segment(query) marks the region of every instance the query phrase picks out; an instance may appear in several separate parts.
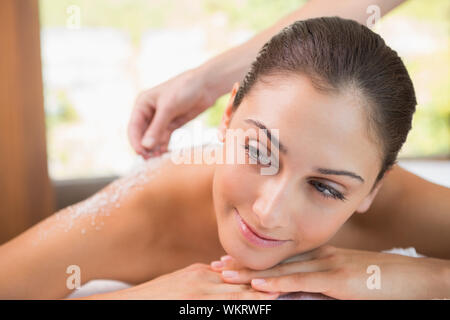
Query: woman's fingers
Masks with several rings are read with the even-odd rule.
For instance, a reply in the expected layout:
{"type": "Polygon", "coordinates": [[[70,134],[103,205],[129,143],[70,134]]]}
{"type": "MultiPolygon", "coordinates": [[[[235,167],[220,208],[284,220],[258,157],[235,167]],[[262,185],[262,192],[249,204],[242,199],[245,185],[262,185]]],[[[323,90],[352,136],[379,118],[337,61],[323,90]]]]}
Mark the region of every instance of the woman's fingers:
{"type": "Polygon", "coordinates": [[[240,292],[249,291],[247,290],[256,291],[248,284],[229,284],[223,283],[218,286],[217,287],[217,293],[230,292],[240,292]]]}
{"type": "Polygon", "coordinates": [[[230,292],[219,294],[208,295],[205,299],[222,300],[274,300],[278,298],[280,294],[281,293],[271,293],[254,290],[252,291],[234,292],[230,292]]]}
{"type": "Polygon", "coordinates": [[[228,255],[226,255],[221,257],[220,261],[215,261],[211,262],[210,266],[214,271],[231,270],[236,270],[245,268],[244,266],[240,264],[237,260],[232,257],[228,255]]]}
{"type": "Polygon", "coordinates": [[[250,284],[234,284],[220,283],[220,284],[214,287],[211,292],[213,294],[229,293],[236,292],[258,292],[260,291],[254,289],[250,284]]]}
{"type": "Polygon", "coordinates": [[[239,300],[246,299],[250,300],[269,299],[276,299],[280,293],[276,292],[264,292],[257,290],[253,288],[248,284],[230,284],[221,282],[220,278],[218,274],[215,272],[207,272],[212,279],[209,280],[217,284],[216,280],[220,280],[219,284],[209,288],[207,298],[216,299],[239,300]],[[216,279],[217,276],[219,279],[216,279]]]}
{"type": "Polygon", "coordinates": [[[258,278],[252,279],[251,286],[257,290],[269,292],[299,292],[297,291],[320,293],[324,293],[328,292],[333,280],[333,271],[324,271],[320,272],[312,272],[298,273],[277,277],[262,279],[258,278]]]}
{"type": "Polygon", "coordinates": [[[300,261],[285,263],[276,266],[270,269],[258,271],[254,270],[247,269],[233,270],[222,270],[222,278],[224,282],[231,283],[249,283],[252,279],[256,278],[277,277],[302,272],[315,272],[324,271],[330,269],[330,264],[329,259],[323,258],[323,259],[300,261]]]}
{"type": "MultiPolygon", "coordinates": [[[[281,262],[280,265],[298,261],[306,261],[314,259],[324,258],[330,256],[335,252],[337,248],[329,245],[325,245],[315,249],[305,252],[289,258],[281,262]]],[[[211,264],[211,268],[216,271],[229,270],[235,270],[244,269],[246,268],[242,265],[235,259],[232,256],[226,255],[222,256],[220,261],[213,261],[211,264]]]]}

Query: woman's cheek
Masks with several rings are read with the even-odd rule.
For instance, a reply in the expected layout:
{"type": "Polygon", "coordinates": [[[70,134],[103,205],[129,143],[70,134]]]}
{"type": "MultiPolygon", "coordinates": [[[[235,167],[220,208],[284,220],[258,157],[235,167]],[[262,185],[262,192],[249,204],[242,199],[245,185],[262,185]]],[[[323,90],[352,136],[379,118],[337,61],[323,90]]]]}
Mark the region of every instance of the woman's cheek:
{"type": "Polygon", "coordinates": [[[248,174],[248,168],[243,168],[247,165],[237,164],[235,165],[226,165],[222,168],[221,177],[221,181],[222,191],[226,201],[230,204],[234,206],[240,206],[244,204],[247,206],[247,202],[251,201],[251,194],[255,187],[250,176],[248,174]]]}
{"type": "Polygon", "coordinates": [[[328,242],[340,229],[349,217],[348,208],[337,205],[333,209],[330,203],[325,211],[313,205],[308,208],[304,208],[304,214],[298,217],[297,221],[294,223],[302,236],[303,244],[313,248],[320,246],[328,242]]]}

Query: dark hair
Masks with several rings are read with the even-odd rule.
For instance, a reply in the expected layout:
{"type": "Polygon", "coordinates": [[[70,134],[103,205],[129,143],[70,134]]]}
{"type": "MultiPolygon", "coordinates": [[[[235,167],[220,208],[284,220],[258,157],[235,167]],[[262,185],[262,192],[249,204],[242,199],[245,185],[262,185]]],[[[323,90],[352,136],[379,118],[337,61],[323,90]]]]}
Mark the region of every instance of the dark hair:
{"type": "Polygon", "coordinates": [[[237,91],[233,104],[233,112],[239,106],[245,96],[259,79],[265,76],[294,73],[307,75],[318,90],[337,91],[348,89],[356,89],[367,102],[368,128],[373,131],[381,144],[382,164],[374,185],[382,178],[387,170],[395,164],[398,152],[405,141],[411,126],[412,118],[416,105],[414,88],[405,66],[395,51],[389,48],[381,37],[366,27],[354,21],[335,17],[323,17],[298,21],[285,28],[273,37],[263,46],[237,91]]]}

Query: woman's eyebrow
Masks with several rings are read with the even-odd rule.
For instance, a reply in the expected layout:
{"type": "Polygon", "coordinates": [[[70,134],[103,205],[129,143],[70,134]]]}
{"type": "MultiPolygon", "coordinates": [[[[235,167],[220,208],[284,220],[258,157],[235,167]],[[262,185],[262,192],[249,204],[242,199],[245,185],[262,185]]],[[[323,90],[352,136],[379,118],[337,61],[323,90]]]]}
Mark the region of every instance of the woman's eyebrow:
{"type": "MultiPolygon", "coordinates": [[[[244,122],[250,123],[264,130],[270,142],[274,141],[277,142],[277,143],[274,144],[276,147],[278,142],[279,149],[281,151],[286,154],[287,150],[283,144],[274,137],[271,133],[270,129],[267,128],[264,124],[257,120],[256,120],[248,118],[243,120],[246,121],[244,122]]],[[[315,172],[316,171],[323,174],[334,175],[344,175],[358,180],[363,183],[364,183],[365,180],[360,176],[353,172],[345,170],[339,170],[324,168],[316,168],[315,172]]]]}
{"type": "Polygon", "coordinates": [[[360,181],[363,183],[364,183],[364,179],[360,176],[350,171],[342,170],[338,170],[323,168],[316,168],[316,171],[323,174],[336,175],[343,175],[351,177],[360,181]]]}
{"type": "Polygon", "coordinates": [[[263,129],[268,138],[270,142],[274,144],[276,146],[278,146],[278,149],[285,154],[287,153],[287,149],[286,148],[278,139],[273,136],[270,130],[264,124],[259,121],[252,119],[248,118],[243,120],[246,121],[244,122],[250,123],[260,128],[261,129],[263,129]],[[272,142],[273,140],[275,143],[272,142]]]}

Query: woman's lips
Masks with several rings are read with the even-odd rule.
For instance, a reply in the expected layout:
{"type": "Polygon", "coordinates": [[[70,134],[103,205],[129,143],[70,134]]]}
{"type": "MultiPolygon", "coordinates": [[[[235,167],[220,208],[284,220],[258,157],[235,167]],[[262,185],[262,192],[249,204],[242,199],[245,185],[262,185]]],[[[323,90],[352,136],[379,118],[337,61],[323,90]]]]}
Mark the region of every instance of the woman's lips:
{"type": "Polygon", "coordinates": [[[251,243],[257,246],[266,248],[270,248],[279,246],[290,240],[280,240],[272,239],[260,236],[250,228],[247,224],[242,218],[235,207],[235,216],[238,223],[239,228],[243,236],[251,243]]]}

